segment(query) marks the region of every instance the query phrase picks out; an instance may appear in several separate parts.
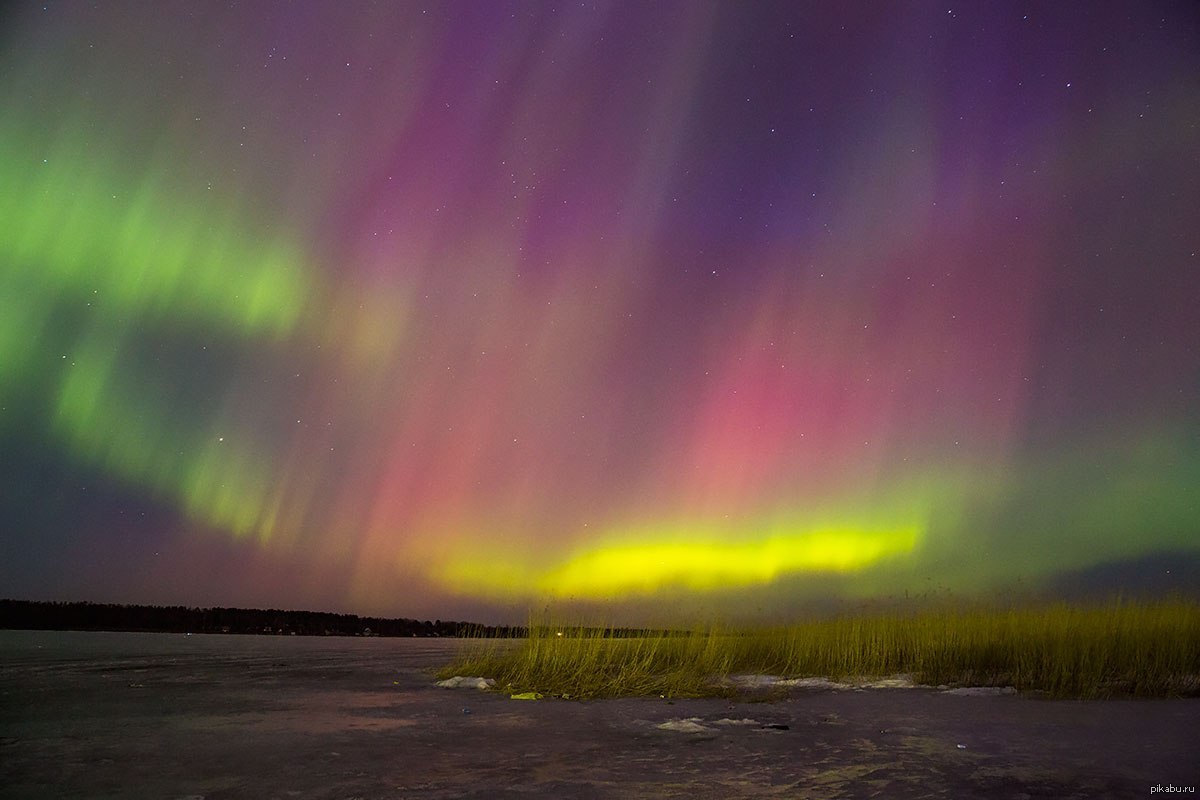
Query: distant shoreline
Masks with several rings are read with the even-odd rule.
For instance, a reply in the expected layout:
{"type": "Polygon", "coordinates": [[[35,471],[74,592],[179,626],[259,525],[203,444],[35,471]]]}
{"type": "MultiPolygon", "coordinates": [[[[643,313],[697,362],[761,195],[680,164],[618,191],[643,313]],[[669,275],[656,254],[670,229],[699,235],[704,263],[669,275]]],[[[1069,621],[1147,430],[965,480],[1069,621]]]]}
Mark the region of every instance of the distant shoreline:
{"type": "Polygon", "coordinates": [[[505,638],[525,635],[526,628],[514,626],[489,626],[471,622],[398,618],[361,617],[357,615],[295,610],[107,604],[83,601],[65,602],[0,599],[0,629],[186,633],[288,636],[450,637],[479,636],[505,638]]]}

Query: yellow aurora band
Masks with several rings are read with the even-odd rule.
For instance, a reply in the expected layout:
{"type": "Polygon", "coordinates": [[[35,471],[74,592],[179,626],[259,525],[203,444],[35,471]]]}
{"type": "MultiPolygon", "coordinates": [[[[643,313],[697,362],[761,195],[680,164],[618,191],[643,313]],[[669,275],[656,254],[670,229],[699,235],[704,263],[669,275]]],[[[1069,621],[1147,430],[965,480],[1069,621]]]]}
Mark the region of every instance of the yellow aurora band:
{"type": "Polygon", "coordinates": [[[883,560],[913,551],[922,537],[922,528],[918,524],[884,529],[824,527],[791,534],[773,534],[756,540],[726,541],[706,533],[693,540],[672,536],[654,541],[614,541],[581,551],[561,563],[542,570],[492,554],[453,557],[445,563],[439,577],[448,588],[470,587],[472,594],[508,599],[535,596],[584,600],[609,600],[671,589],[702,591],[764,585],[791,574],[807,572],[846,573],[865,569],[883,560]]]}

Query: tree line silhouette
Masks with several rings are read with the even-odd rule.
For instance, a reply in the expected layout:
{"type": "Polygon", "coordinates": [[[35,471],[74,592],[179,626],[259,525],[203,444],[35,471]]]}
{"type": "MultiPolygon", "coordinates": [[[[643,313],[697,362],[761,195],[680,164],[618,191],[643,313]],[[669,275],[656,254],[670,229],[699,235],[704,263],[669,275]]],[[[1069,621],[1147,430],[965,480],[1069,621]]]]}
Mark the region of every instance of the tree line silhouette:
{"type": "Polygon", "coordinates": [[[396,618],[362,617],[351,614],[289,610],[105,604],[86,602],[61,602],[0,599],[0,629],[113,631],[281,635],[420,637],[488,636],[493,637],[525,636],[526,631],[523,627],[482,625],[469,622],[396,618]]]}

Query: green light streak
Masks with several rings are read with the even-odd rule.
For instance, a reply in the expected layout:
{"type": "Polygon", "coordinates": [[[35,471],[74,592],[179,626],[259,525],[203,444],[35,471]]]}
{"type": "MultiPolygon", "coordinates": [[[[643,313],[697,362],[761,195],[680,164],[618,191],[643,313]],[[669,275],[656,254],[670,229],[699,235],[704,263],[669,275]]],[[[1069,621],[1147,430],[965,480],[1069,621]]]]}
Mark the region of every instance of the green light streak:
{"type": "MultiPolygon", "coordinates": [[[[1082,570],[1149,554],[1200,550],[1200,508],[1195,487],[1200,486],[1200,434],[1195,425],[1164,423],[1156,426],[1124,428],[1118,441],[1099,439],[1023,458],[1017,468],[965,471],[956,479],[965,510],[963,518],[932,525],[923,557],[912,566],[957,594],[991,590],[1018,584],[1030,589],[1069,571],[1082,570]]],[[[858,587],[861,594],[877,592],[880,585],[864,583],[858,587]]]]}
{"type": "Polygon", "coordinates": [[[15,302],[17,295],[9,292],[4,282],[0,280],[0,299],[5,300],[0,306],[0,397],[17,388],[13,385],[30,365],[37,348],[33,345],[38,339],[45,320],[36,306],[28,302],[15,302]]]}
{"type": "Polygon", "coordinates": [[[120,178],[116,166],[86,155],[90,149],[82,141],[61,142],[42,163],[29,155],[36,150],[0,138],[0,245],[0,270],[39,286],[45,296],[83,298],[98,312],[126,321],[132,316],[156,316],[203,321],[246,336],[282,337],[296,327],[311,291],[299,249],[284,241],[257,236],[243,225],[243,211],[234,203],[205,202],[169,187],[165,170],[148,170],[139,182],[120,178]]]}
{"type": "Polygon", "coordinates": [[[22,391],[17,382],[55,385],[48,425],[74,458],[124,482],[144,486],[181,507],[192,518],[242,536],[270,537],[275,527],[269,465],[257,454],[217,440],[205,426],[213,420],[181,417],[172,402],[170,383],[159,385],[131,359],[121,357],[127,334],[147,328],[187,329],[227,338],[280,340],[295,335],[315,289],[298,245],[278,237],[263,237],[246,223],[250,215],[242,202],[203,189],[186,191],[165,162],[109,159],[88,139],[86,120],[78,120],[72,131],[45,142],[0,122],[0,379],[5,383],[0,398],[22,391]]]}
{"type": "Polygon", "coordinates": [[[113,477],[150,488],[180,504],[193,519],[228,530],[239,536],[254,535],[265,541],[274,531],[274,514],[268,501],[271,489],[270,473],[249,454],[192,428],[173,423],[152,397],[123,389],[130,382],[117,380],[125,371],[117,359],[118,347],[115,341],[90,338],[73,353],[58,395],[53,422],[54,431],[79,458],[98,466],[113,477]]]}

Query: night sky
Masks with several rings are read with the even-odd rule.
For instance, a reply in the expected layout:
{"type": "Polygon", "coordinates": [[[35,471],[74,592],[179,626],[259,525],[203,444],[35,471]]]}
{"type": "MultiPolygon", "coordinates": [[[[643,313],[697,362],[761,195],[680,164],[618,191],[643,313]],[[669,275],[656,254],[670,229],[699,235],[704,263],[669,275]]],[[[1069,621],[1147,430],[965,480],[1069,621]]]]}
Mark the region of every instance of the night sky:
{"type": "Polygon", "coordinates": [[[1200,557],[1200,12],[1191,2],[606,3],[46,2],[6,6],[0,35],[0,597],[309,608],[404,616],[517,620],[544,603],[635,616],[713,612],[790,616],[820,604],[939,593],[968,598],[1055,592],[1187,589],[1200,557]]]}

